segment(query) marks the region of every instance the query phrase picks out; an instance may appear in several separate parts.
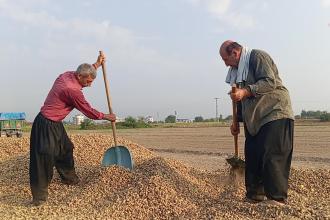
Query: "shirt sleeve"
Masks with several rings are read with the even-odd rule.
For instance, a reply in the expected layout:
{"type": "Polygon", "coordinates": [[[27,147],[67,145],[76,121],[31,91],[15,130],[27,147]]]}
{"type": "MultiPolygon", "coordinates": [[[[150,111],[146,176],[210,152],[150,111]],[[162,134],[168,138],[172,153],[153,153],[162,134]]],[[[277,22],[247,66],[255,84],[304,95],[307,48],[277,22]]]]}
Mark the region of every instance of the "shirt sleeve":
{"type": "Polygon", "coordinates": [[[99,120],[103,119],[104,115],[103,113],[98,111],[90,106],[90,105],[86,100],[81,90],[70,90],[69,95],[71,99],[71,101],[74,107],[80,111],[87,117],[91,119],[98,120],[99,120]]]}
{"type": "Polygon", "coordinates": [[[275,90],[276,86],[275,73],[276,69],[275,69],[273,61],[270,57],[270,56],[265,54],[257,53],[254,60],[253,59],[253,64],[255,68],[254,70],[256,83],[249,86],[252,93],[255,96],[266,94],[275,90]]]}

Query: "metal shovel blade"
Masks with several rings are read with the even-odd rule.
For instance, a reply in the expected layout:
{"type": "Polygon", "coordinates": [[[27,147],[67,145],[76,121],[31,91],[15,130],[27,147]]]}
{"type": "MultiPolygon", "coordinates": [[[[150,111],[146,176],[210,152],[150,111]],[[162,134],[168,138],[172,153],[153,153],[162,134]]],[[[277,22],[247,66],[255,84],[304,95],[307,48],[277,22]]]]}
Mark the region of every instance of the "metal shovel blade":
{"type": "Polygon", "coordinates": [[[102,166],[108,167],[106,166],[116,165],[124,167],[130,170],[134,169],[133,168],[133,163],[131,154],[127,147],[123,146],[116,146],[109,148],[104,154],[102,162],[102,166]]]}
{"type": "Polygon", "coordinates": [[[243,169],[245,168],[245,164],[244,160],[243,160],[240,158],[236,156],[232,156],[234,157],[227,158],[226,160],[228,163],[229,164],[233,167],[231,168],[238,169],[243,169]]]}

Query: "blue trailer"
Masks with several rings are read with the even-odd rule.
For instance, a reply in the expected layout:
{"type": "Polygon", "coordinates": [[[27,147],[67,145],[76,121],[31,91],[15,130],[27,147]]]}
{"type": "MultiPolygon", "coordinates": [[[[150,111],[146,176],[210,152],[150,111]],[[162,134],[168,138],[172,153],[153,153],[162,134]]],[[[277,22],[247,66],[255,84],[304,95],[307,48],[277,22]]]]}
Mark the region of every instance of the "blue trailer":
{"type": "Polygon", "coordinates": [[[26,116],[24,112],[2,112],[4,113],[0,113],[0,138],[2,134],[6,134],[7,137],[11,137],[11,136],[15,135],[18,137],[22,137],[23,132],[22,131],[24,124],[26,116]]]}

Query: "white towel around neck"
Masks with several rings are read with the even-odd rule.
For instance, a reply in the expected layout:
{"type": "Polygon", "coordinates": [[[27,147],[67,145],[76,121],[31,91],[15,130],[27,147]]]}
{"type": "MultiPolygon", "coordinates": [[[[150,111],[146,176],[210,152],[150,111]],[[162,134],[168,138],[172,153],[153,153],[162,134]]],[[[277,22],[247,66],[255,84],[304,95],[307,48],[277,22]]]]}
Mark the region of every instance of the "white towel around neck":
{"type": "Polygon", "coordinates": [[[228,73],[226,77],[226,83],[230,84],[231,86],[236,83],[240,83],[247,80],[246,79],[249,71],[249,63],[251,51],[250,49],[246,47],[242,47],[242,49],[238,67],[238,69],[233,67],[230,67],[228,71],[228,73]]]}

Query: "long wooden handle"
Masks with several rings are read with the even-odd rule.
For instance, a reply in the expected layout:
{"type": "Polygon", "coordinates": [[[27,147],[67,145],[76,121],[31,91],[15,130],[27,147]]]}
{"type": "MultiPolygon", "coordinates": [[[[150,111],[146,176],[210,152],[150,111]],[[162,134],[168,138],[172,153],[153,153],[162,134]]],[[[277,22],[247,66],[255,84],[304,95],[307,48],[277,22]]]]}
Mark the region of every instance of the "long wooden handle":
{"type": "MultiPolygon", "coordinates": [[[[105,60],[102,64],[102,69],[106,92],[107,100],[109,111],[110,114],[113,114],[113,112],[111,104],[111,100],[110,91],[107,78],[106,69],[106,67],[105,60]]],[[[115,146],[117,146],[116,129],[116,127],[115,122],[111,122],[111,123],[113,134],[115,146]]],[[[104,55],[103,51],[99,51],[100,55],[104,55]]]]}
{"type": "MultiPolygon", "coordinates": [[[[234,101],[232,101],[233,113],[233,126],[234,130],[237,130],[238,129],[237,114],[237,103],[234,101]]],[[[234,135],[235,153],[236,158],[237,157],[239,156],[238,143],[238,135],[236,135],[238,134],[234,135]]],[[[236,91],[236,87],[235,83],[232,87],[232,93],[235,93],[236,91]]]]}
{"type": "Polygon", "coordinates": [[[238,135],[236,135],[238,134],[234,135],[234,139],[235,149],[235,156],[238,157],[239,157],[238,142],[238,135]]]}

